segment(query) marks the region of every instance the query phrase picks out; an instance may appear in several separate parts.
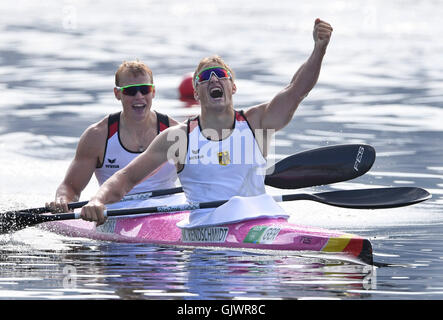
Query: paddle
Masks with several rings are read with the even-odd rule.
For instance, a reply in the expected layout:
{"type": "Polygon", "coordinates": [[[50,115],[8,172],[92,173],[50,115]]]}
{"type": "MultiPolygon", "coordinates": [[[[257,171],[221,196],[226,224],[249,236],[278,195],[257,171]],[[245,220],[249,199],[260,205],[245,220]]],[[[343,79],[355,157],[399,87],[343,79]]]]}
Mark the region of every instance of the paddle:
{"type": "Polygon", "coordinates": [[[403,207],[421,202],[431,198],[431,194],[423,189],[415,187],[394,187],[390,188],[378,188],[351,190],[333,191],[314,194],[293,194],[280,196],[283,201],[310,200],[333,206],[356,209],[377,209],[403,207]]]}
{"type": "Polygon", "coordinates": [[[299,188],[329,184],[353,179],[362,175],[368,171],[372,166],[375,160],[375,150],[372,146],[361,144],[349,144],[345,145],[337,145],[319,148],[302,152],[291,156],[282,161],[275,164],[275,168],[273,173],[266,176],[265,182],[267,185],[283,189],[290,189],[299,188]]]}
{"type": "MultiPolygon", "coordinates": [[[[124,197],[121,201],[137,200],[148,199],[146,198],[156,197],[178,193],[183,192],[182,187],[174,187],[176,188],[162,189],[156,190],[139,193],[128,195],[124,197]]],[[[0,214],[0,216],[16,212],[25,213],[33,213],[35,214],[48,213],[49,209],[46,207],[40,207],[36,208],[32,208],[5,212],[0,214]]],[[[68,204],[68,209],[77,209],[82,207],[88,203],[88,201],[82,201],[78,202],[73,202],[68,204]]]]}
{"type": "MultiPolygon", "coordinates": [[[[275,197],[275,201],[284,201],[307,200],[314,201],[329,205],[348,208],[363,209],[396,208],[409,205],[424,201],[432,196],[425,190],[420,188],[410,187],[399,187],[397,188],[383,188],[335,191],[312,194],[301,193],[301,194],[280,195],[275,197]]],[[[0,222],[0,234],[12,231],[15,231],[44,222],[79,219],[80,213],[73,213],[49,215],[42,215],[26,213],[11,213],[4,216],[0,222]]],[[[127,209],[109,210],[105,212],[106,217],[117,216],[123,216],[141,214],[151,214],[169,212],[175,212],[217,207],[227,202],[227,200],[188,204],[170,206],[162,206],[139,208],[127,209]]]]}
{"type": "MultiPolygon", "coordinates": [[[[375,160],[375,150],[372,146],[361,144],[346,144],[319,148],[301,152],[288,157],[281,160],[266,170],[265,185],[278,188],[287,189],[294,189],[329,184],[353,179],[366,173],[372,166],[375,160]]],[[[144,199],[183,192],[181,187],[166,189],[150,191],[126,196],[122,200],[144,199]]],[[[48,208],[44,207],[19,210],[18,212],[27,213],[43,213],[48,212],[48,208]]],[[[80,208],[85,205],[88,201],[68,203],[68,209],[75,209],[80,208]]],[[[1,215],[10,214],[17,211],[11,211],[0,214],[1,215]]]]}

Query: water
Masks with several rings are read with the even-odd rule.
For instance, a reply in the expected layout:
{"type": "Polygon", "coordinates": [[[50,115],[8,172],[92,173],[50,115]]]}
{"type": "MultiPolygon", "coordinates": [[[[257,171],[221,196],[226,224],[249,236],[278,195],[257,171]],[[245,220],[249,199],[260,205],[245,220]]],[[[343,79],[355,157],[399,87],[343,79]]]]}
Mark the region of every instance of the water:
{"type": "MultiPolygon", "coordinates": [[[[236,72],[238,91],[234,98],[238,108],[250,106],[270,99],[285,86],[313,49],[312,29],[315,18],[319,17],[333,24],[334,31],[318,84],[299,108],[293,121],[277,135],[275,159],[307,149],[342,143],[366,143],[375,146],[378,158],[370,172],[356,180],[313,189],[317,191],[385,186],[416,186],[426,188],[434,197],[425,203],[405,208],[370,211],[340,209],[307,202],[286,203],[294,222],[357,233],[372,240],[376,267],[370,268],[338,259],[227,250],[189,249],[103,242],[63,237],[35,228],[0,237],[0,299],[330,299],[359,300],[382,299],[442,299],[443,235],[443,172],[442,157],[443,75],[440,13],[443,5],[437,1],[318,1],[298,3],[291,1],[170,1],[166,2],[132,1],[128,4],[115,1],[64,0],[43,2],[17,1],[1,5],[0,40],[0,153],[0,210],[40,206],[52,198],[72,158],[80,135],[86,127],[120,108],[112,93],[114,71],[122,60],[140,58],[153,68],[157,92],[154,107],[180,120],[197,113],[198,108],[187,108],[178,99],[177,88],[184,74],[192,72],[201,58],[214,53],[221,54],[236,72]]],[[[86,200],[97,188],[93,180],[81,196],[86,200]]]]}

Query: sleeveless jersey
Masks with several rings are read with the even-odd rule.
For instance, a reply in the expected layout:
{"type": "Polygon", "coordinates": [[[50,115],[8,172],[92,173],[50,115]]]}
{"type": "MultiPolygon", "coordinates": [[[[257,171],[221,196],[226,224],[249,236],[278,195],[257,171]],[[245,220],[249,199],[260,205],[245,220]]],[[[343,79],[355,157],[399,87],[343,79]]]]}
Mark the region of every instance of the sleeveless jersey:
{"type": "Polygon", "coordinates": [[[185,163],[183,168],[178,175],[189,203],[229,199],[234,196],[252,197],[266,193],[264,183],[266,162],[243,111],[235,111],[235,116],[231,133],[227,138],[214,141],[206,137],[215,135],[208,130],[202,133],[199,117],[189,119],[187,124],[188,146],[185,163]]]}
{"type": "MultiPolygon", "coordinates": [[[[106,145],[102,164],[96,168],[95,173],[99,185],[101,185],[116,172],[126,166],[141,153],[127,150],[121,142],[119,132],[120,116],[121,112],[111,114],[108,118],[108,133],[106,145]]],[[[176,166],[168,162],[165,163],[131,190],[128,194],[150,191],[151,190],[171,188],[175,187],[175,183],[177,178],[176,166]]],[[[167,116],[160,113],[156,112],[157,118],[157,132],[159,133],[169,127],[169,120],[167,116]]]]}

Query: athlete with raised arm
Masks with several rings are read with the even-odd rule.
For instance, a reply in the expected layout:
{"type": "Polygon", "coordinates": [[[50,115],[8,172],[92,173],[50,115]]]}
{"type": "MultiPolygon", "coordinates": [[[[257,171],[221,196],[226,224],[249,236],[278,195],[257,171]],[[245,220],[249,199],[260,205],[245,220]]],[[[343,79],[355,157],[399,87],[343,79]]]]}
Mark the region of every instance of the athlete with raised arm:
{"type": "MultiPolygon", "coordinates": [[[[233,72],[220,57],[214,56],[203,59],[198,66],[194,75],[195,98],[200,102],[201,110],[200,115],[184,124],[169,128],[157,136],[148,148],[125,168],[116,173],[102,185],[96,194],[82,210],[81,217],[88,221],[95,221],[99,225],[105,222],[105,205],[119,200],[147,175],[155,170],[166,161],[174,163],[179,174],[179,178],[189,202],[219,200],[229,199],[236,196],[247,197],[259,196],[265,193],[264,182],[264,175],[258,173],[266,161],[266,147],[273,134],[287,125],[291,120],[298,106],[315,85],[318,79],[322,63],[332,32],[332,27],[321,19],[316,19],[313,33],[315,44],[311,55],[295,74],[290,83],[269,102],[252,107],[244,112],[234,110],[233,95],[237,91],[233,72]],[[239,138],[253,143],[252,151],[255,155],[250,159],[244,159],[248,152],[237,148],[239,138]],[[263,137],[260,142],[257,136],[263,137]]],[[[203,221],[207,218],[197,214],[189,226],[199,225],[199,220],[203,221]]]]}

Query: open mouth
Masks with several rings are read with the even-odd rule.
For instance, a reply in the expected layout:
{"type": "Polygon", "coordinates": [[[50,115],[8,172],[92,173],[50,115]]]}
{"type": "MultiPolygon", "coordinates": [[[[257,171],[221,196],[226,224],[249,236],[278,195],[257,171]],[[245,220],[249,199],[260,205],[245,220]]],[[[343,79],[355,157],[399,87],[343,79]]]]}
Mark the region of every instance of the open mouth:
{"type": "Polygon", "coordinates": [[[210,90],[210,96],[213,98],[221,98],[223,95],[223,90],[221,88],[215,87],[210,90]]]}
{"type": "Polygon", "coordinates": [[[136,109],[143,109],[145,106],[146,108],[146,104],[133,104],[132,107],[136,109]]]}

